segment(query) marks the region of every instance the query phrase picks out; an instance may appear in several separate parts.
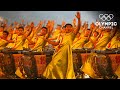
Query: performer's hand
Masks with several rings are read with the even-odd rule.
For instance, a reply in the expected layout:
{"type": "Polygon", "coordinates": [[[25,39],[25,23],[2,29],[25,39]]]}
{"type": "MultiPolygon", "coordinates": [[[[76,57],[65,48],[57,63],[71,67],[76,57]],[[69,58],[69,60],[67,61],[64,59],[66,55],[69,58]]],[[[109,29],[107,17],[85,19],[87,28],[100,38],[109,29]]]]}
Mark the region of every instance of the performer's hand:
{"type": "Polygon", "coordinates": [[[62,21],[62,26],[63,26],[67,23],[65,21],[62,21]]]}
{"type": "Polygon", "coordinates": [[[76,25],[76,18],[73,19],[73,24],[76,25]]]}
{"type": "Polygon", "coordinates": [[[81,15],[80,17],[80,12],[77,12],[75,16],[79,19],[80,19],[81,15]]]}

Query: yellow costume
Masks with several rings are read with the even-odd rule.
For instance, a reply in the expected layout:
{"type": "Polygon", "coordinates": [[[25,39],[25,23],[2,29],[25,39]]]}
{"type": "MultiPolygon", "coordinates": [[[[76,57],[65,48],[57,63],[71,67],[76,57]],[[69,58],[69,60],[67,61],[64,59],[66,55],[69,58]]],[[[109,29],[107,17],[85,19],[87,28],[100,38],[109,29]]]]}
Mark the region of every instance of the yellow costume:
{"type": "Polygon", "coordinates": [[[84,45],[86,40],[87,40],[88,37],[82,36],[77,42],[73,44],[72,48],[74,49],[79,48],[83,48],[83,44],[84,45]]]}
{"type": "Polygon", "coordinates": [[[16,75],[22,79],[25,79],[25,76],[22,75],[25,74],[24,68],[22,72],[24,73],[23,74],[21,73],[20,68],[21,67],[18,67],[15,73],[16,75]]]}
{"type": "Polygon", "coordinates": [[[60,34],[61,31],[56,29],[53,33],[52,36],[52,38],[57,38],[60,34]]]}
{"type": "Polygon", "coordinates": [[[23,48],[29,48],[28,44],[28,40],[26,39],[23,45],[23,48]]]}
{"type": "MultiPolygon", "coordinates": [[[[13,48],[14,45],[15,47],[15,43],[7,43],[9,44],[5,47],[9,48],[13,48]]],[[[17,34],[13,34],[12,36],[12,40],[15,42],[18,35],[17,34]]]]}
{"type": "MultiPolygon", "coordinates": [[[[29,48],[29,41],[26,39],[23,45],[23,48],[29,48]]],[[[29,39],[30,37],[31,41],[34,36],[34,31],[32,29],[32,31],[28,37],[29,39]]]]}
{"type": "Polygon", "coordinates": [[[111,37],[109,32],[105,32],[102,37],[101,37],[96,45],[95,49],[98,50],[105,50],[106,48],[106,46],[110,40],[110,36],[111,37]]]}
{"type": "Polygon", "coordinates": [[[34,48],[33,46],[32,50],[42,51],[44,44],[45,46],[44,36],[39,36],[37,42],[36,41],[34,48]]]}
{"type": "Polygon", "coordinates": [[[0,38],[0,50],[4,49],[6,46],[8,42],[5,40],[0,38]]]}
{"type": "Polygon", "coordinates": [[[0,38],[3,34],[3,32],[0,32],[0,38]]]}
{"type": "Polygon", "coordinates": [[[23,36],[21,35],[22,36],[17,36],[14,47],[12,47],[16,49],[14,50],[23,50],[23,42],[24,44],[23,40],[23,36]]]}
{"type": "Polygon", "coordinates": [[[71,33],[66,33],[68,34],[64,35],[61,48],[60,48],[58,52],[54,53],[53,58],[52,56],[52,61],[50,62],[46,68],[46,69],[43,74],[43,76],[49,79],[75,79],[75,75],[73,67],[72,53],[72,49],[71,46],[73,41],[75,37],[75,34],[71,33]]]}
{"type": "Polygon", "coordinates": [[[106,48],[116,48],[120,47],[120,41],[116,39],[119,37],[120,37],[120,33],[118,31],[115,35],[107,45],[106,48]]]}
{"type": "Polygon", "coordinates": [[[93,36],[91,36],[89,41],[84,45],[84,48],[93,48],[94,44],[94,42],[95,42],[97,38],[93,36]]]}
{"type": "Polygon", "coordinates": [[[94,57],[94,56],[98,55],[95,53],[91,53],[88,57],[87,59],[81,68],[82,71],[86,74],[93,78],[96,78],[97,77],[94,70],[92,66],[94,57]]]}

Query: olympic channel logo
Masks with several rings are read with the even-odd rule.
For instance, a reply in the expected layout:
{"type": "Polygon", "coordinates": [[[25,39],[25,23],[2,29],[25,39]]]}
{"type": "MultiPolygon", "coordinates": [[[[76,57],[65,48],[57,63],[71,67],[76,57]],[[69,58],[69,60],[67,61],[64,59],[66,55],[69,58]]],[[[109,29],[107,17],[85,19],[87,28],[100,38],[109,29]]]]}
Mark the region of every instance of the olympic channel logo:
{"type": "Polygon", "coordinates": [[[99,18],[103,21],[111,21],[113,19],[114,15],[112,14],[99,14],[99,18]]]}

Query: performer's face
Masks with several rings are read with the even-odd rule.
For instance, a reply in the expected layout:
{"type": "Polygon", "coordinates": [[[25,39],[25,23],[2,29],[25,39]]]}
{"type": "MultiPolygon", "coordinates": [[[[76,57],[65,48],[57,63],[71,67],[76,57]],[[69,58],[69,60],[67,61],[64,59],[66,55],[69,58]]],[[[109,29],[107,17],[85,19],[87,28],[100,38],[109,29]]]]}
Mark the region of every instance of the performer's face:
{"type": "Polygon", "coordinates": [[[3,33],[3,37],[6,38],[7,38],[8,34],[7,36],[7,33],[3,33]]]}
{"type": "Polygon", "coordinates": [[[2,32],[4,30],[3,27],[0,27],[0,32],[2,32]]]}
{"type": "Polygon", "coordinates": [[[98,33],[96,32],[94,32],[93,35],[95,37],[97,37],[98,33]]]}
{"type": "Polygon", "coordinates": [[[72,31],[73,31],[73,27],[71,25],[67,25],[65,29],[65,32],[68,33],[72,31]]]}
{"type": "Polygon", "coordinates": [[[18,35],[23,35],[23,31],[25,31],[21,28],[19,29],[18,30],[18,35]]]}
{"type": "Polygon", "coordinates": [[[41,35],[45,35],[47,32],[48,31],[44,28],[42,28],[41,33],[41,35]]]}
{"type": "Polygon", "coordinates": [[[34,27],[34,23],[32,22],[30,26],[33,28],[34,27]]]}
{"type": "Polygon", "coordinates": [[[58,25],[56,28],[56,29],[61,30],[61,26],[58,25]]]}

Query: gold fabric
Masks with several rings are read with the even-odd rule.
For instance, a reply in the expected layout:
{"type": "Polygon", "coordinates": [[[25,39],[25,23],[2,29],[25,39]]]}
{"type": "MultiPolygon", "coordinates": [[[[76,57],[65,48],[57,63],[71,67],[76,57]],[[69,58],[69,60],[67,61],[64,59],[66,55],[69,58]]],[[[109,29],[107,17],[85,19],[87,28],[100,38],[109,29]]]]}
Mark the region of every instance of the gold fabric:
{"type": "Polygon", "coordinates": [[[76,36],[72,33],[66,33],[68,34],[64,35],[62,45],[63,43],[63,45],[58,52],[57,52],[53,55],[52,60],[48,65],[46,68],[46,69],[43,74],[43,76],[49,79],[75,79],[75,75],[73,67],[72,52],[71,46],[73,41],[75,37],[76,36]]]}
{"type": "Polygon", "coordinates": [[[95,49],[98,50],[105,50],[106,49],[106,45],[109,43],[110,39],[110,33],[106,32],[105,32],[101,38],[100,38],[98,43],[96,45],[95,49]]]}
{"type": "Polygon", "coordinates": [[[39,36],[37,42],[36,41],[34,48],[33,46],[32,50],[41,51],[42,51],[44,44],[45,46],[44,36],[39,36]]]}

